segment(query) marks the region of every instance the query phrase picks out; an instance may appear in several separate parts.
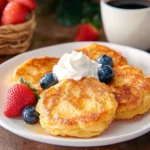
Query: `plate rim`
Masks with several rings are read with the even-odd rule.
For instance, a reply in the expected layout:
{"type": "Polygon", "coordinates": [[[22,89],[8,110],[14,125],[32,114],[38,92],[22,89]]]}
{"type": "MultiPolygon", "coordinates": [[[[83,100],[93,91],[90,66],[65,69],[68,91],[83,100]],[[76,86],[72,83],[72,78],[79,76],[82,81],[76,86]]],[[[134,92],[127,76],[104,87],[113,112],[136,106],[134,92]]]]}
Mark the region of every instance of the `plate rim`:
{"type": "Polygon", "coordinates": [[[34,53],[43,50],[41,49],[46,49],[50,47],[50,48],[60,46],[71,44],[71,45],[73,44],[77,45],[75,44],[86,44],[84,45],[89,44],[95,43],[97,44],[101,44],[105,46],[111,46],[109,47],[113,46],[122,47],[132,49],[135,51],[138,51],[140,53],[144,53],[150,55],[147,51],[143,50],[128,46],[124,45],[117,44],[108,42],[91,41],[87,41],[89,42],[68,42],[54,45],[48,46],[43,47],[31,50],[32,51],[27,51],[17,55],[18,56],[13,56],[15,57],[11,58],[4,62],[0,64],[0,68],[5,64],[6,64],[11,61],[13,61],[13,60],[18,58],[18,57],[34,53]]]}

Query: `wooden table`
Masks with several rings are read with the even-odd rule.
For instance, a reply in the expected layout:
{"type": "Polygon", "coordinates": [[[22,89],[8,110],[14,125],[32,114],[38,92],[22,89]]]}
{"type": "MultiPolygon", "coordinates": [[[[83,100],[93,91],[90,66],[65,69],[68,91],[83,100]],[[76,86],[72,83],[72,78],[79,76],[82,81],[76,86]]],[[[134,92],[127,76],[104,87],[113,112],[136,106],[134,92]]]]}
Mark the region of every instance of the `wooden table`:
{"type": "MultiPolygon", "coordinates": [[[[147,134],[133,140],[121,143],[108,146],[88,148],[81,148],[67,147],[50,145],[37,142],[26,139],[18,136],[0,127],[0,150],[77,150],[75,149],[82,150],[150,150],[150,133],[147,134]]],[[[42,47],[56,44],[60,43],[69,42],[73,41],[73,38],[75,34],[77,26],[69,28],[61,25],[57,24],[55,17],[55,16],[46,15],[44,16],[38,17],[37,22],[38,23],[35,32],[32,44],[30,48],[30,50],[31,50],[42,47]]],[[[1,63],[13,57],[14,56],[0,56],[0,63],[1,63]]],[[[106,39],[103,33],[102,34],[100,38],[100,41],[106,41],[106,39]]]]}

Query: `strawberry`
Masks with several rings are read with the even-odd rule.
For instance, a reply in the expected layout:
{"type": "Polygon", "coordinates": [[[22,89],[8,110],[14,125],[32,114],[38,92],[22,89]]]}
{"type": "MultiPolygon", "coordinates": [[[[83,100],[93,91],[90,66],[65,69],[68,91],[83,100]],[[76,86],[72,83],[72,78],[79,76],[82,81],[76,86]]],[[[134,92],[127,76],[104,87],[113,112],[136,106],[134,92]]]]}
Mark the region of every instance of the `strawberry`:
{"type": "Polygon", "coordinates": [[[99,36],[99,32],[98,31],[95,27],[90,24],[81,24],[79,27],[75,37],[75,41],[92,41],[97,40],[99,36]]]}
{"type": "MultiPolygon", "coordinates": [[[[35,0],[13,0],[15,1],[21,3],[23,5],[30,11],[34,10],[36,7],[37,6],[35,0]]],[[[11,1],[12,1],[12,0],[11,0],[11,1]]]]}
{"type": "Polygon", "coordinates": [[[2,13],[7,3],[7,0],[0,0],[0,13],[2,13]]]}
{"type": "Polygon", "coordinates": [[[5,107],[4,114],[8,117],[12,117],[21,115],[23,109],[27,106],[35,105],[36,103],[36,97],[34,93],[26,84],[22,83],[17,83],[19,84],[16,84],[11,87],[10,88],[7,93],[7,101],[5,105],[5,107]]]}
{"type": "Polygon", "coordinates": [[[23,5],[15,1],[11,1],[13,2],[8,3],[5,8],[2,14],[1,24],[4,25],[13,24],[17,24],[25,22],[26,20],[27,12],[28,14],[26,7],[23,5]]]}

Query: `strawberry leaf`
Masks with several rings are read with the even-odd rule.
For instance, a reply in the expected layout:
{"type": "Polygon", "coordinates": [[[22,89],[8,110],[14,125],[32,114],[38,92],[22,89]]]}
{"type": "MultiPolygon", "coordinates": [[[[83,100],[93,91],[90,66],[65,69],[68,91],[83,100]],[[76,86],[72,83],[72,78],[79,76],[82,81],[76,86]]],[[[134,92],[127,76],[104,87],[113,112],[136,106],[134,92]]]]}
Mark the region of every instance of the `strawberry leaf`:
{"type": "Polygon", "coordinates": [[[92,22],[92,24],[95,28],[99,29],[102,25],[101,19],[99,15],[95,15],[92,19],[91,24],[92,22]]]}
{"type": "Polygon", "coordinates": [[[19,80],[20,82],[21,83],[26,84],[34,93],[37,100],[41,98],[40,97],[37,93],[36,94],[37,90],[36,88],[32,88],[30,84],[30,82],[26,81],[25,82],[21,76],[19,80]]]}
{"type": "Polygon", "coordinates": [[[36,88],[32,88],[30,84],[30,82],[26,81],[25,82],[21,76],[19,80],[21,82],[19,83],[26,84],[34,93],[37,101],[37,103],[40,98],[40,97],[37,93],[36,94],[37,90],[36,88]]]}
{"type": "Polygon", "coordinates": [[[40,98],[40,96],[39,95],[35,93],[35,96],[37,101],[37,103],[40,98]]]}
{"type": "Polygon", "coordinates": [[[85,24],[90,23],[90,18],[83,18],[81,21],[82,24],[85,24]]]}
{"type": "Polygon", "coordinates": [[[33,92],[37,92],[37,89],[33,88],[32,89],[33,92]]]}
{"type": "Polygon", "coordinates": [[[19,81],[20,83],[24,83],[24,81],[22,77],[20,77],[19,81]]]}
{"type": "Polygon", "coordinates": [[[30,82],[25,81],[25,83],[31,90],[30,82]]]}

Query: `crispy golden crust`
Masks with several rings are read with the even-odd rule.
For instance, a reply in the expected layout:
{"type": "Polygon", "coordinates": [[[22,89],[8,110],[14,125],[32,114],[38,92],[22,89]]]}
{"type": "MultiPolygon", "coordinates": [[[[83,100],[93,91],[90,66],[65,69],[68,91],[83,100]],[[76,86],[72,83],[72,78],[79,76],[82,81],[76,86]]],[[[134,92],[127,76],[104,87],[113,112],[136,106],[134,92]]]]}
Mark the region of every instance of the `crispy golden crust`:
{"type": "Polygon", "coordinates": [[[105,54],[109,56],[113,59],[114,65],[113,63],[114,68],[116,66],[120,66],[125,65],[127,64],[127,60],[118,52],[105,46],[96,44],[91,44],[91,45],[81,48],[76,51],[81,52],[79,51],[83,52],[86,55],[92,60],[96,61],[99,56],[101,56],[105,54]]]}
{"type": "Polygon", "coordinates": [[[116,117],[116,119],[130,119],[139,114],[142,114],[148,111],[150,107],[150,85],[149,81],[146,76],[139,68],[130,66],[128,65],[124,65],[126,66],[122,66],[116,67],[114,68],[115,74],[113,79],[111,83],[110,82],[110,86],[112,90],[115,95],[115,97],[118,102],[118,107],[116,117]]]}
{"type": "Polygon", "coordinates": [[[29,82],[30,82],[31,86],[36,88],[38,91],[38,93],[41,93],[42,89],[40,87],[39,82],[42,76],[47,73],[52,71],[53,66],[58,63],[59,58],[49,57],[43,57],[41,58],[35,58],[28,60],[19,66],[15,71],[13,75],[13,80],[16,82],[18,82],[19,78],[21,77],[25,80],[29,82]]]}
{"type": "Polygon", "coordinates": [[[150,85],[150,77],[147,77],[147,79],[150,85]]]}
{"type": "Polygon", "coordinates": [[[61,82],[42,93],[41,98],[37,105],[36,109],[40,114],[40,123],[43,128],[49,133],[53,135],[69,136],[76,137],[81,137],[86,138],[98,135],[107,129],[109,124],[111,123],[115,116],[117,105],[115,98],[110,89],[106,84],[100,83],[97,79],[93,78],[83,78],[82,80],[78,81],[73,80],[69,79],[61,82]]]}

